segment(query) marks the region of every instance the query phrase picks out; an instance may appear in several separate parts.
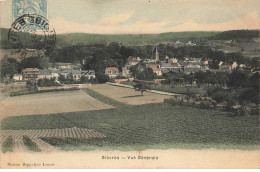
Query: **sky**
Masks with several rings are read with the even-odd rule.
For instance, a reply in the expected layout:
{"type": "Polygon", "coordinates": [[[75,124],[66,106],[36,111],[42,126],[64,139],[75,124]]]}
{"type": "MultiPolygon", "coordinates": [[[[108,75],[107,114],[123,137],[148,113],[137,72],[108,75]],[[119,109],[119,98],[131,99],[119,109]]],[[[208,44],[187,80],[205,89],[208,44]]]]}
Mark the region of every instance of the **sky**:
{"type": "MultiPolygon", "coordinates": [[[[53,26],[57,33],[66,33],[79,32],[105,34],[122,34],[159,33],[168,32],[191,31],[220,31],[242,29],[260,29],[260,0],[47,0],[49,22],[53,26]]],[[[10,28],[12,21],[11,0],[6,0],[1,3],[1,27],[10,28]]]]}

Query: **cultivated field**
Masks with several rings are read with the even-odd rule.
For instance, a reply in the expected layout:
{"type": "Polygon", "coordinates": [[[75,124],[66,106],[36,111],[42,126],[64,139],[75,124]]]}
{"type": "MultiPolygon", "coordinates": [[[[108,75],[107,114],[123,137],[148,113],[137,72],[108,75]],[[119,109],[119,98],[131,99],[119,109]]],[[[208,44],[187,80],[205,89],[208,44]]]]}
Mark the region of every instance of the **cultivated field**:
{"type": "Polygon", "coordinates": [[[172,96],[165,95],[155,94],[157,93],[144,92],[144,96],[141,96],[140,92],[133,89],[120,87],[110,85],[106,84],[95,84],[97,85],[92,85],[90,88],[95,91],[106,96],[116,100],[120,102],[127,103],[125,104],[137,105],[153,103],[158,103],[163,102],[165,98],[169,98],[172,96]]]}
{"type": "MultiPolygon", "coordinates": [[[[23,130],[20,132],[36,130],[42,132],[47,131],[55,131],[57,134],[48,134],[41,137],[41,141],[31,138],[32,142],[41,145],[45,143],[50,146],[45,150],[51,150],[51,146],[67,151],[76,150],[84,151],[95,150],[134,150],[157,149],[183,148],[186,149],[206,149],[210,148],[231,149],[259,149],[259,116],[234,116],[230,113],[214,110],[199,109],[162,103],[163,99],[170,97],[153,93],[145,92],[143,96],[139,96],[140,92],[129,89],[104,84],[102,85],[95,85],[82,91],[77,91],[73,93],[55,93],[55,97],[47,96],[46,101],[51,102],[50,100],[59,98],[57,102],[67,101],[72,104],[76,101],[83,102],[82,99],[93,100],[93,106],[98,107],[97,102],[107,106],[109,108],[97,110],[90,111],[89,109],[85,111],[63,113],[47,115],[12,116],[1,120],[1,130],[23,130]],[[63,135],[59,132],[65,128],[87,128],[99,133],[105,137],[91,139],[79,137],[69,137],[69,135],[63,135]],[[73,97],[74,93],[78,93],[77,99],[73,97]],[[81,96],[85,97],[79,100],[81,96]]],[[[42,100],[47,94],[28,95],[31,100],[32,97],[43,96],[42,100]]],[[[33,105],[37,104],[36,98],[34,98],[33,105]]],[[[18,105],[9,102],[10,106],[18,105]]],[[[13,98],[25,97],[27,96],[19,96],[13,98]]],[[[23,106],[23,100],[19,101],[23,106]]],[[[37,102],[42,105],[42,101],[37,102]]],[[[87,106],[92,101],[88,101],[87,106]]],[[[4,102],[10,98],[3,100],[4,102]]],[[[21,141],[14,141],[20,143],[21,141]]],[[[65,104],[64,106],[70,106],[65,104]]]]}
{"type": "Polygon", "coordinates": [[[65,112],[74,112],[79,111],[98,110],[103,109],[114,108],[112,106],[108,105],[97,100],[91,97],[82,91],[73,91],[69,92],[56,92],[46,93],[31,95],[26,95],[13,97],[9,97],[0,102],[0,109],[1,115],[0,119],[10,116],[30,115],[43,114],[53,114],[65,112]]]}
{"type": "Polygon", "coordinates": [[[156,103],[154,104],[148,104],[137,106],[127,106],[123,108],[116,108],[101,110],[48,115],[21,116],[5,118],[2,122],[2,129],[7,130],[41,130],[41,131],[60,128],[89,128],[105,136],[104,138],[96,139],[58,138],[46,136],[42,139],[49,144],[57,147],[62,150],[76,150],[87,151],[95,149],[98,150],[134,150],[179,148],[192,149],[218,148],[223,149],[259,149],[259,120],[258,116],[243,116],[233,117],[226,113],[218,111],[199,109],[173,105],[162,103],[156,103]]]}
{"type": "Polygon", "coordinates": [[[2,144],[10,135],[13,139],[14,145],[13,144],[14,150],[14,152],[23,152],[28,151],[28,148],[24,145],[23,140],[23,136],[26,136],[34,142],[38,147],[41,151],[47,152],[60,151],[57,148],[40,139],[41,138],[45,137],[50,138],[59,138],[63,139],[66,138],[85,139],[102,138],[106,137],[104,135],[88,129],[84,128],[79,128],[74,127],[74,128],[53,129],[37,130],[0,130],[0,142],[1,146],[2,144]]]}

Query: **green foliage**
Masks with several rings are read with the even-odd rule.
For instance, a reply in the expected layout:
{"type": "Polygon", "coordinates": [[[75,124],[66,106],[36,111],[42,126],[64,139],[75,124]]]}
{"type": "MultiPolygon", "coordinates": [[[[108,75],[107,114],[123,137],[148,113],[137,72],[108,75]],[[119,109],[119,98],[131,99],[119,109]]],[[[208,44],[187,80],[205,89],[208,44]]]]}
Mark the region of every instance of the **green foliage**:
{"type": "Polygon", "coordinates": [[[200,38],[212,36],[219,32],[168,32],[170,33],[152,34],[101,34],[97,34],[75,33],[71,33],[67,34],[57,35],[57,45],[60,45],[59,46],[72,44],[72,42],[76,43],[85,44],[85,45],[90,44],[108,44],[112,42],[118,42],[124,45],[136,45],[151,44],[155,44],[164,41],[171,41],[175,39],[186,38],[200,38]]]}
{"type": "Polygon", "coordinates": [[[208,96],[212,98],[214,100],[215,100],[219,103],[223,102],[224,101],[225,101],[232,104],[233,100],[237,100],[233,98],[235,97],[232,97],[232,91],[230,90],[223,89],[223,88],[218,86],[216,87],[212,87],[207,90],[207,92],[208,96]]]}
{"type": "Polygon", "coordinates": [[[30,91],[36,90],[36,83],[34,81],[30,80],[28,81],[26,81],[26,88],[30,91]]]}
{"type": "Polygon", "coordinates": [[[23,95],[36,94],[39,92],[37,91],[23,91],[21,92],[12,92],[10,93],[10,97],[18,96],[23,95]]]}
{"type": "Polygon", "coordinates": [[[79,88],[67,88],[65,89],[56,89],[48,90],[44,90],[36,91],[38,90],[32,91],[28,91],[16,92],[12,92],[10,93],[10,97],[25,95],[34,94],[44,93],[49,92],[53,92],[66,91],[70,91],[79,90],[79,88]]]}
{"type": "Polygon", "coordinates": [[[125,104],[121,102],[119,102],[115,100],[105,96],[99,93],[94,91],[94,90],[87,88],[84,89],[84,90],[87,94],[96,99],[104,103],[111,105],[115,107],[122,108],[129,106],[131,106],[126,104],[125,104]]]}
{"type": "Polygon", "coordinates": [[[240,38],[247,39],[251,39],[257,37],[259,37],[259,31],[257,30],[231,30],[229,31],[225,31],[217,34],[212,37],[214,39],[224,40],[237,39],[242,39],[240,38]]]}
{"type": "Polygon", "coordinates": [[[47,79],[49,78],[42,78],[44,79],[40,79],[37,81],[37,85],[40,87],[46,87],[55,86],[59,86],[61,85],[57,83],[55,78],[47,79]]]}
{"type": "Polygon", "coordinates": [[[260,66],[260,57],[255,57],[251,59],[250,64],[252,66],[260,66]]]}
{"type": "Polygon", "coordinates": [[[149,89],[154,90],[163,91],[171,93],[182,94],[193,95],[197,94],[204,95],[206,93],[205,89],[201,88],[193,87],[175,87],[168,85],[151,85],[150,84],[149,89]]]}
{"type": "Polygon", "coordinates": [[[109,76],[104,74],[105,73],[98,73],[100,72],[96,73],[96,77],[98,82],[101,83],[105,83],[109,81],[110,80],[109,76]]]}
{"type": "Polygon", "coordinates": [[[49,58],[47,57],[30,57],[23,59],[21,62],[21,63],[22,68],[34,68],[45,69],[49,67],[50,66],[49,62],[49,58]]]}
{"type": "Polygon", "coordinates": [[[129,69],[132,74],[136,79],[143,80],[151,81],[156,78],[156,75],[151,68],[147,68],[145,63],[141,62],[135,65],[130,67],[130,69],[129,69]]]}
{"type": "Polygon", "coordinates": [[[227,83],[228,86],[231,87],[236,88],[243,87],[243,88],[247,87],[249,77],[250,76],[243,71],[235,70],[234,69],[230,75],[229,74],[229,79],[227,83]]]}
{"type": "Polygon", "coordinates": [[[41,151],[38,147],[36,143],[35,143],[27,136],[23,136],[23,142],[26,147],[30,150],[36,152],[41,152],[41,151]]]}
{"type": "Polygon", "coordinates": [[[13,143],[13,138],[10,136],[9,136],[3,141],[2,146],[2,152],[4,153],[9,152],[7,151],[13,152],[14,142],[13,143]]]}
{"type": "Polygon", "coordinates": [[[19,72],[21,72],[21,68],[20,63],[16,60],[12,58],[8,58],[6,55],[1,61],[0,64],[1,62],[1,78],[8,76],[11,78],[13,77],[13,75],[19,72]]]}

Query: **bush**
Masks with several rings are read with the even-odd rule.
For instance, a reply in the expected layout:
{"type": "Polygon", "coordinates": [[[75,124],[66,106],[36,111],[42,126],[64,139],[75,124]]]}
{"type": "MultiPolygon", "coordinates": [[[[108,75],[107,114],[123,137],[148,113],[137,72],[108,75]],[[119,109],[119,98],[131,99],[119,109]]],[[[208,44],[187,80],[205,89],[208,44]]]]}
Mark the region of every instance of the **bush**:
{"type": "Polygon", "coordinates": [[[110,79],[108,75],[102,74],[97,74],[96,76],[99,83],[105,83],[109,81],[110,79]]]}
{"type": "Polygon", "coordinates": [[[16,92],[12,92],[10,93],[10,97],[25,95],[34,94],[42,93],[51,92],[65,91],[69,91],[80,90],[79,88],[74,88],[74,87],[72,88],[68,88],[64,89],[66,88],[60,89],[44,90],[36,91],[38,90],[34,91],[28,91],[16,92]]]}
{"type": "Polygon", "coordinates": [[[258,108],[255,108],[250,110],[250,115],[260,115],[260,113],[258,112],[260,112],[258,108]]]}
{"type": "Polygon", "coordinates": [[[9,152],[7,151],[13,152],[14,142],[13,143],[13,139],[10,135],[9,137],[5,139],[2,145],[2,152],[4,153],[9,152]]]}
{"type": "Polygon", "coordinates": [[[41,151],[38,147],[36,143],[35,143],[27,136],[23,136],[23,142],[25,146],[27,146],[28,149],[35,152],[41,152],[41,151]]]}
{"type": "Polygon", "coordinates": [[[237,116],[245,115],[246,111],[242,108],[237,108],[239,109],[234,109],[234,115],[237,116]]]}
{"type": "Polygon", "coordinates": [[[39,79],[37,83],[38,86],[41,87],[46,87],[55,86],[59,86],[61,85],[57,83],[55,79],[56,78],[52,78],[50,79],[45,78],[43,79],[39,79]]]}

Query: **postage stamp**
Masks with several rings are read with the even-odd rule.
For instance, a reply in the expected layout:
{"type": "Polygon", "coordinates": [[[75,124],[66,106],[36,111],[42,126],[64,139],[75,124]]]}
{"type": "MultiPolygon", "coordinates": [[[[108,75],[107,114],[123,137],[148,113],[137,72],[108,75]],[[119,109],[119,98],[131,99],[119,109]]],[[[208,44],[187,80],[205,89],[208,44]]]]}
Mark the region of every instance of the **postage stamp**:
{"type": "Polygon", "coordinates": [[[40,15],[47,18],[47,1],[45,0],[12,0],[12,9],[13,21],[17,19],[19,17],[26,14],[35,14],[40,15]]]}
{"type": "Polygon", "coordinates": [[[55,45],[56,39],[55,30],[51,27],[49,27],[49,25],[48,20],[44,17],[40,15],[34,14],[25,14],[16,19],[15,21],[12,25],[11,29],[9,30],[8,39],[12,47],[12,48],[20,50],[20,54],[19,59],[23,59],[29,56],[35,56],[39,57],[50,54],[51,51],[55,45]]]}

